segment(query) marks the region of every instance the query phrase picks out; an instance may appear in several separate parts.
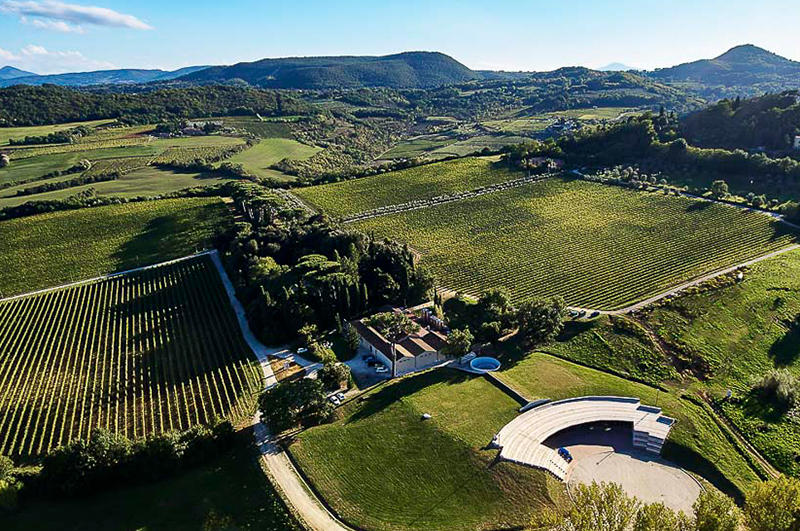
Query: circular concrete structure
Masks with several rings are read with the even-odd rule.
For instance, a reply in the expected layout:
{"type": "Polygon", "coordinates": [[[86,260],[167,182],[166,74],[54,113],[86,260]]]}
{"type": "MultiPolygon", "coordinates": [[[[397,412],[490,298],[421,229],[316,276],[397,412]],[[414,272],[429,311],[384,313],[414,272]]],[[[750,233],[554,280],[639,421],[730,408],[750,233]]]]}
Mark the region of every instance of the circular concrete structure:
{"type": "Polygon", "coordinates": [[[474,371],[481,372],[491,372],[496,371],[500,368],[501,364],[497,359],[490,357],[479,357],[474,359],[470,362],[470,366],[474,371]]]}
{"type": "Polygon", "coordinates": [[[584,426],[557,434],[546,441],[546,445],[553,448],[566,447],[574,458],[568,469],[566,481],[568,488],[573,489],[577,484],[606,483],[618,483],[630,496],[638,498],[642,503],[663,503],[669,508],[692,515],[692,506],[702,491],[700,484],[684,470],[657,456],[636,450],[631,443],[630,428],[610,423],[584,426]]]}

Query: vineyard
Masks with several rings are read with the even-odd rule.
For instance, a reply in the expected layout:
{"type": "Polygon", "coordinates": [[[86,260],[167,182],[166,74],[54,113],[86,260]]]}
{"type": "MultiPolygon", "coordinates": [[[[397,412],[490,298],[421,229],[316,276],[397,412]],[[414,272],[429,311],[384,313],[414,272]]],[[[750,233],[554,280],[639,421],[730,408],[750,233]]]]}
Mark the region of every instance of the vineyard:
{"type": "Polygon", "coordinates": [[[123,158],[104,159],[93,162],[91,168],[81,175],[85,177],[94,177],[115,174],[121,175],[147,166],[152,161],[151,157],[121,157],[123,158]]]}
{"type": "Polygon", "coordinates": [[[299,189],[295,192],[303,201],[334,218],[346,217],[382,207],[419,200],[425,200],[444,195],[467,191],[480,187],[496,184],[522,177],[523,173],[510,170],[497,164],[490,158],[466,158],[460,160],[456,160],[424,165],[365,178],[350,180],[337,183],[299,189]]]}
{"type": "Polygon", "coordinates": [[[443,287],[474,294],[491,287],[506,287],[517,301],[532,296],[562,295],[573,306],[612,310],[663,291],[688,279],[780,249],[794,242],[796,235],[785,226],[761,214],[687,198],[631,191],[593,183],[553,178],[542,182],[418,210],[379,217],[352,224],[357,230],[402,240],[421,253],[443,287]]]}
{"type": "Polygon", "coordinates": [[[70,441],[87,436],[97,426],[131,437],[185,429],[221,416],[239,420],[253,413],[255,394],[261,386],[260,370],[242,335],[215,266],[207,255],[163,266],[0,303],[0,454],[33,458],[70,441]]]}
{"type": "Polygon", "coordinates": [[[55,286],[73,281],[160,262],[188,255],[211,246],[215,236],[226,228],[231,221],[228,211],[220,200],[215,198],[194,198],[190,199],[173,199],[124,204],[53,213],[3,221],[0,225],[0,296],[7,296],[55,286]]]}

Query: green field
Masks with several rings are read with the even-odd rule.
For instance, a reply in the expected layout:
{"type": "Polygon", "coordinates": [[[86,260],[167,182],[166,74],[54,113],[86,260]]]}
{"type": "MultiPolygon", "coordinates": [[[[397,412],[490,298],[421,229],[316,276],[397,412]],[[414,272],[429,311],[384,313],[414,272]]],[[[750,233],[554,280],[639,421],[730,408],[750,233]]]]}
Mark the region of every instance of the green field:
{"type": "Polygon", "coordinates": [[[183,172],[170,170],[164,170],[153,167],[146,167],[141,169],[127,173],[115,180],[92,183],[38,194],[23,196],[15,196],[16,190],[51,182],[66,180],[77,177],[73,175],[42,181],[40,181],[0,190],[0,208],[16,206],[29,201],[38,201],[64,199],[77,193],[93,188],[98,196],[132,198],[143,196],[155,196],[194,187],[213,185],[231,180],[230,178],[214,173],[183,172]]]}
{"type": "Polygon", "coordinates": [[[219,199],[198,198],[163,200],[124,204],[45,214],[0,222],[0,292],[5,296],[32,291],[113,272],[134,268],[188,255],[211,245],[214,235],[230,223],[228,211],[219,199]]]}
{"type": "Polygon", "coordinates": [[[88,530],[117,531],[208,531],[237,530],[291,531],[298,530],[260,466],[251,442],[252,436],[248,429],[241,437],[233,452],[229,455],[180,475],[160,482],[116,490],[92,496],[61,501],[27,500],[16,513],[1,516],[4,531],[84,531],[88,530]]]}
{"type": "Polygon", "coordinates": [[[727,415],[757,448],[781,470],[796,476],[800,475],[800,464],[794,459],[800,452],[800,427],[792,415],[781,415],[749,392],[753,381],[774,367],[785,367],[800,377],[800,332],[794,323],[800,311],[800,251],[791,252],[753,265],[746,274],[743,282],[719,289],[686,295],[655,309],[645,317],[647,323],[668,342],[682,344],[689,350],[708,362],[712,369],[712,379],[703,386],[717,396],[723,396],[726,389],[732,389],[739,400],[723,406],[727,415]]]}
{"type": "Polygon", "coordinates": [[[85,122],[78,122],[41,126],[17,127],[0,127],[0,146],[8,144],[10,139],[19,140],[23,139],[27,136],[44,136],[48,134],[73,128],[78,126],[95,127],[113,122],[115,121],[111,119],[98,120],[85,122]]]}
{"type": "Polygon", "coordinates": [[[294,193],[308,204],[334,218],[349,216],[383,206],[403,203],[414,200],[428,199],[441,195],[470,190],[482,186],[491,185],[522,177],[523,173],[510,170],[506,167],[496,164],[496,158],[467,158],[463,159],[430,164],[359,179],[355,179],[332,184],[297,189],[294,193]]]}
{"type": "Polygon", "coordinates": [[[353,402],[344,408],[342,419],[332,424],[313,428],[300,434],[290,448],[305,472],[325,498],[348,522],[371,530],[438,529],[457,530],[512,527],[526,523],[532,512],[548,504],[562,493],[562,486],[542,472],[508,463],[490,465],[497,451],[481,450],[501,427],[515,416],[518,404],[486,381],[449,370],[439,370],[403,379],[372,391],[367,400],[353,402]],[[422,413],[431,413],[432,420],[421,420],[422,413]]]}
{"type": "Polygon", "coordinates": [[[660,406],[666,415],[678,419],[664,448],[664,456],[691,472],[698,474],[728,494],[740,496],[758,477],[727,439],[712,419],[699,407],[676,396],[676,392],[663,393],[652,388],[543,354],[537,353],[522,356],[516,353],[508,357],[500,357],[504,364],[498,376],[531,399],[542,398],[561,399],[579,396],[607,395],[612,396],[630,396],[640,398],[644,404],[660,406]]]}
{"type": "Polygon", "coordinates": [[[4,345],[4,355],[0,363],[2,406],[0,410],[0,454],[23,459],[40,456],[75,439],[86,439],[94,428],[101,427],[132,439],[168,431],[180,431],[221,418],[232,418],[236,422],[250,417],[262,377],[254,356],[242,335],[218,273],[210,257],[204,256],[168,265],[0,303],[0,344],[4,345]]]}
{"type": "Polygon", "coordinates": [[[352,225],[357,230],[402,240],[421,253],[443,287],[474,294],[491,287],[506,287],[517,302],[531,296],[563,295],[570,305],[598,309],[615,309],[656,294],[689,279],[785,247],[796,239],[788,227],[763,215],[698,200],[635,191],[584,181],[552,178],[542,182],[423,209],[369,219],[352,225]]]}
{"type": "Polygon", "coordinates": [[[304,160],[316,154],[320,149],[286,138],[265,138],[253,147],[239,153],[227,161],[229,162],[242,165],[247,172],[261,178],[291,179],[291,177],[269,167],[285,158],[299,160],[304,160]]]}

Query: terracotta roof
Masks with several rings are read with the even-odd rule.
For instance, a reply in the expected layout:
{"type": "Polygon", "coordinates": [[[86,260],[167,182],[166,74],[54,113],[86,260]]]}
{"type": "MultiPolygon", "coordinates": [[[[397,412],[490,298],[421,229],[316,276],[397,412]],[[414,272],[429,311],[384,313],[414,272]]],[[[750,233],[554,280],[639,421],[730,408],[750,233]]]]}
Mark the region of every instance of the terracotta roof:
{"type": "MultiPolygon", "coordinates": [[[[426,352],[434,351],[438,352],[446,343],[446,337],[439,332],[428,330],[422,326],[419,332],[409,335],[394,346],[398,357],[415,357],[426,352]]],[[[391,360],[392,356],[391,344],[377,331],[360,320],[351,322],[356,328],[356,331],[369,343],[391,360]]]]}

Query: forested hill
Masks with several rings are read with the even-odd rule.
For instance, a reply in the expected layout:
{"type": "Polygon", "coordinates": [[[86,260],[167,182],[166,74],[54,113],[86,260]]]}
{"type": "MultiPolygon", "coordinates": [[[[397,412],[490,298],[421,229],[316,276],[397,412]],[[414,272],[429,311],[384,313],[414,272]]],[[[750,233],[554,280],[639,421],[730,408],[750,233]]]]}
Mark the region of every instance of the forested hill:
{"type": "Polygon", "coordinates": [[[142,83],[170,80],[208,67],[204,66],[192,66],[173,71],[167,71],[155,69],[125,69],[45,75],[38,75],[25,72],[21,75],[5,78],[0,78],[0,86],[9,86],[18,84],[33,85],[50,84],[64,86],[87,86],[109,84],[119,84],[142,83]]]}
{"type": "Polygon", "coordinates": [[[800,134],[800,98],[797,91],[790,91],[777,94],[770,94],[750,99],[723,100],[707,108],[688,115],[683,121],[681,128],[683,136],[693,145],[704,147],[715,147],[731,149],[750,149],[762,147],[771,150],[783,150],[792,148],[795,135],[800,134]]]}
{"type": "Polygon", "coordinates": [[[430,88],[444,85],[461,83],[482,77],[479,73],[475,72],[447,55],[436,52],[407,52],[393,55],[376,57],[368,56],[312,57],[266,59],[224,67],[213,67],[181,77],[180,81],[201,82],[223,82],[241,80],[258,87],[305,89],[377,87],[406,88],[430,88]]]}
{"type": "Polygon", "coordinates": [[[748,44],[735,47],[713,59],[704,59],[654,71],[648,74],[654,78],[668,82],[683,82],[696,83],[707,86],[740,87],[745,94],[769,92],[800,88],[800,62],[793,61],[753,45],[748,44]]]}
{"type": "Polygon", "coordinates": [[[291,95],[281,92],[239,87],[213,86],[162,89],[138,94],[94,93],[50,85],[40,87],[28,86],[14,86],[0,90],[0,126],[38,125],[110,118],[118,118],[130,123],[157,123],[164,120],[190,118],[203,116],[252,115],[258,113],[264,116],[292,115],[306,113],[311,107],[291,95]]]}
{"type": "Polygon", "coordinates": [[[35,76],[36,74],[18,69],[10,66],[7,66],[0,68],[0,80],[6,80],[23,77],[30,76],[35,76]]]}

